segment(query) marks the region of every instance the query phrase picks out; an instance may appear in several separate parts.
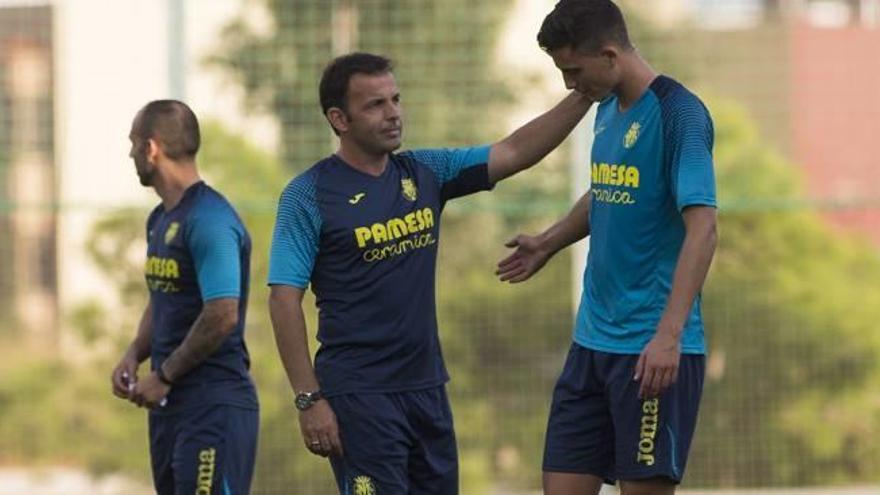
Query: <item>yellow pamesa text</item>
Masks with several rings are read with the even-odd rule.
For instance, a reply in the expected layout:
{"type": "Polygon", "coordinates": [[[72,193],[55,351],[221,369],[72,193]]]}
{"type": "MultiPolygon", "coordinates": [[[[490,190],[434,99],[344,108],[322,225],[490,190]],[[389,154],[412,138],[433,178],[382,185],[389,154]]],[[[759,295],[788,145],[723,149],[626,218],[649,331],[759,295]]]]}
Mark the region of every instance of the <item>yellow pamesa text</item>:
{"type": "Polygon", "coordinates": [[[591,167],[591,180],[593,185],[600,185],[621,186],[635,188],[639,188],[640,176],[639,169],[633,166],[603,163],[593,163],[591,167]]]}
{"type": "Polygon", "coordinates": [[[145,265],[145,274],[148,276],[169,279],[176,279],[180,278],[180,271],[177,261],[171,258],[163,258],[155,256],[149,256],[145,265]]]}
{"type": "Polygon", "coordinates": [[[434,224],[434,214],[430,208],[424,208],[398,218],[392,218],[383,223],[375,223],[369,226],[358,227],[353,230],[359,248],[363,248],[370,244],[377,245],[432,228],[434,224]]]}

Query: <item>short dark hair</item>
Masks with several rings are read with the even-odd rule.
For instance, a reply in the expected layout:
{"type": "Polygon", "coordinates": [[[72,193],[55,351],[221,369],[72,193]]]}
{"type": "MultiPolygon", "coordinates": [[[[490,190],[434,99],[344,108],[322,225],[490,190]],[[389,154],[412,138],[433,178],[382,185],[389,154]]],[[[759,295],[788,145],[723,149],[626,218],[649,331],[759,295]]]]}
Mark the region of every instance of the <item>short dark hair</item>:
{"type": "Polygon", "coordinates": [[[539,46],[547,52],[553,51],[566,47],[589,53],[596,53],[605,45],[611,43],[626,49],[632,48],[623,14],[617,5],[610,0],[560,0],[544,20],[537,37],[539,46]]]}
{"type": "Polygon", "coordinates": [[[198,120],[191,108],[181,101],[168,99],[151,101],[140,111],[139,119],[135,133],[141,140],[155,139],[160,142],[166,156],[173,160],[188,158],[194,158],[200,148],[200,132],[198,120]]]}
{"type": "Polygon", "coordinates": [[[350,80],[356,74],[376,75],[393,72],[393,63],[390,59],[383,56],[367,53],[357,52],[335,58],[324,70],[319,87],[320,104],[325,115],[330,108],[337,107],[347,112],[347,93],[350,80]]]}

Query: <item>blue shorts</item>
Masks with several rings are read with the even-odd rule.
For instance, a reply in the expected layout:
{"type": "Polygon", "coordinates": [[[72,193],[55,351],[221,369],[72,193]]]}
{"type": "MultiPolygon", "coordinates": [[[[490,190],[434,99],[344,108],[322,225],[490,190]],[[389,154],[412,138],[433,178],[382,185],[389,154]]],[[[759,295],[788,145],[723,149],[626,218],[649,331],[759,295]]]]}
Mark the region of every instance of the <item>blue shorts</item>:
{"type": "Polygon", "coordinates": [[[634,372],[639,356],[598,352],[573,343],[554,391],[546,435],[543,468],[544,472],[559,472],[595,475],[613,484],[616,479],[631,481],[662,477],[677,483],[681,481],[696,423],[705,367],[705,355],[681,355],[677,381],[658,398],[646,400],[638,399],[640,383],[633,380],[634,372]]]}
{"type": "Polygon", "coordinates": [[[327,398],[338,420],[344,458],[330,458],[340,494],[421,494],[454,495],[458,493],[458,474],[457,451],[451,411],[444,385],[435,388],[395,393],[344,394],[327,398]]]}
{"type": "Polygon", "coordinates": [[[256,455],[259,415],[257,410],[225,405],[210,405],[171,414],[150,413],[149,418],[150,447],[154,484],[157,494],[162,495],[188,494],[205,495],[245,495],[249,493],[256,455]]]}

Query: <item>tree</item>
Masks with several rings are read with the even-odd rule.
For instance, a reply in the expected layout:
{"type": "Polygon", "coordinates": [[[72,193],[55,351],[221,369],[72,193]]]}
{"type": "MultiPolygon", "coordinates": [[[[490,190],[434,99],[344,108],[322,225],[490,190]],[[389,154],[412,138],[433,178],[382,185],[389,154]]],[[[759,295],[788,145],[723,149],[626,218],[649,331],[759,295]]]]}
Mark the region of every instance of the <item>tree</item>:
{"type": "Polygon", "coordinates": [[[804,196],[798,171],[762,143],[755,128],[736,105],[719,101],[711,104],[717,129],[716,161],[719,195],[726,206],[720,213],[721,241],[705,293],[704,306],[710,345],[709,371],[689,481],[702,485],[798,486],[836,482],[874,481],[880,451],[873,439],[880,428],[880,409],[871,391],[877,389],[880,338],[874,330],[880,311],[880,291],[874,281],[880,276],[880,257],[866,242],[843,235],[824,223],[820,215],[801,202],[804,196]]]}
{"type": "Polygon", "coordinates": [[[323,68],[334,56],[357,50],[386,54],[396,61],[396,72],[407,111],[412,113],[405,128],[409,145],[430,145],[473,142],[490,134],[473,118],[476,113],[488,112],[509,97],[503,83],[492,71],[491,55],[497,30],[511,0],[467,1],[338,0],[317,2],[296,0],[268,0],[263,3],[272,22],[268,32],[261,33],[242,18],[230,24],[224,31],[224,48],[210,61],[230,73],[244,87],[249,108],[267,111],[278,119],[281,131],[281,161],[293,171],[303,170],[332,150],[333,137],[318,104],[317,87],[323,68]]]}
{"type": "MultiPolygon", "coordinates": [[[[703,299],[710,349],[705,397],[688,473],[688,484],[705,486],[815,484],[839,481],[875,481],[880,454],[872,441],[880,431],[880,407],[870,394],[880,386],[880,337],[872,326],[880,317],[880,257],[867,244],[834,231],[805,203],[797,169],[772,152],[737,105],[715,99],[708,101],[715,120],[721,242],[703,299]]],[[[292,174],[328,152],[332,137],[316,106],[317,72],[333,52],[332,17],[358,18],[358,28],[347,31],[363,49],[396,50],[401,83],[413,123],[410,142],[416,145],[467,144],[498,136],[483,124],[500,115],[508,101],[489,70],[489,51],[506,4],[449,2],[338,1],[320,2],[273,1],[266,4],[275,22],[273,37],[257,36],[242,21],[229,28],[224,58],[214,60],[240,78],[252,102],[277,116],[281,122],[284,163],[215,125],[207,123],[199,163],[209,182],[225,193],[241,212],[254,243],[247,335],[262,408],[262,433],[254,491],[275,493],[297,487],[297,493],[328,493],[333,484],[327,462],[306,453],[299,441],[291,394],[274,346],[266,308],[266,266],[276,198],[292,174]],[[468,53],[444,49],[445,42],[468,39],[468,53]],[[448,39],[449,25],[460,29],[448,39]]],[[[492,266],[504,253],[502,242],[516,231],[536,232],[551,223],[559,212],[560,182],[538,183],[549,171],[543,168],[526,174],[518,188],[535,196],[505,204],[504,191],[452,203],[445,212],[439,266],[438,312],[445,355],[453,382],[450,389],[457,425],[464,494],[539,487],[543,431],[552,388],[570,342],[572,283],[565,252],[556,257],[529,283],[515,287],[495,282],[492,266]]],[[[72,315],[84,338],[95,347],[109,344],[114,350],[85,368],[5,351],[0,363],[0,440],[14,449],[0,449],[0,460],[64,460],[86,465],[97,472],[122,470],[148,477],[144,412],[109,397],[106,375],[131,335],[144,302],[142,267],[144,210],[111,214],[92,231],[91,256],[120,293],[120,305],[109,309],[101,300],[84,306],[72,315]]],[[[316,329],[312,305],[307,303],[310,334],[316,329]]]]}

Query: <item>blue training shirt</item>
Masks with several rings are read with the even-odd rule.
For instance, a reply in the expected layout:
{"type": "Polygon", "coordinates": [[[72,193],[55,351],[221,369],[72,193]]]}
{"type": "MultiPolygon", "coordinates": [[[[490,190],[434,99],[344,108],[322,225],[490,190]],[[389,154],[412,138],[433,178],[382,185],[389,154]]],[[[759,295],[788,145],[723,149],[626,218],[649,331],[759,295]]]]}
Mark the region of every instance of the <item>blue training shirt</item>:
{"type": "Polygon", "coordinates": [[[378,178],[358,171],[334,155],[319,162],[289,183],[281,196],[272,243],[268,283],[305,289],[311,283],[319,311],[317,338],[321,344],[315,359],[316,373],[325,395],[353,392],[391,392],[432,387],[448,381],[438,338],[435,304],[435,271],[441,213],[446,200],[491,188],[488,173],[489,146],[473,148],[416,150],[390,155],[385,171],[378,178]]]}
{"type": "Polygon", "coordinates": [[[179,203],[168,212],[161,203],[151,213],[147,222],[148,251],[145,274],[152,305],[151,365],[155,370],[183,341],[201,312],[205,302],[220,298],[237,298],[239,302],[239,324],[215,352],[199,365],[177,380],[169,393],[167,407],[152,410],[158,413],[169,413],[195,406],[211,404],[226,404],[252,408],[257,408],[256,393],[248,372],[250,361],[244,338],[244,329],[248,290],[251,243],[248,233],[234,209],[222,195],[201,181],[187,189],[179,203]]]}
{"type": "MultiPolygon", "coordinates": [[[[582,346],[604,352],[639,354],[654,335],[671,290],[673,275],[685,235],[682,209],[695,205],[716,206],[716,199],[712,152],[714,133],[711,117],[700,99],[679,83],[665,76],[658,76],[643,95],[626,112],[620,112],[617,96],[611,96],[600,104],[595,122],[591,169],[592,189],[590,220],[591,237],[583,290],[573,339],[582,346]]],[[[696,354],[706,353],[699,294],[683,329],[682,352],[696,354]]]]}

